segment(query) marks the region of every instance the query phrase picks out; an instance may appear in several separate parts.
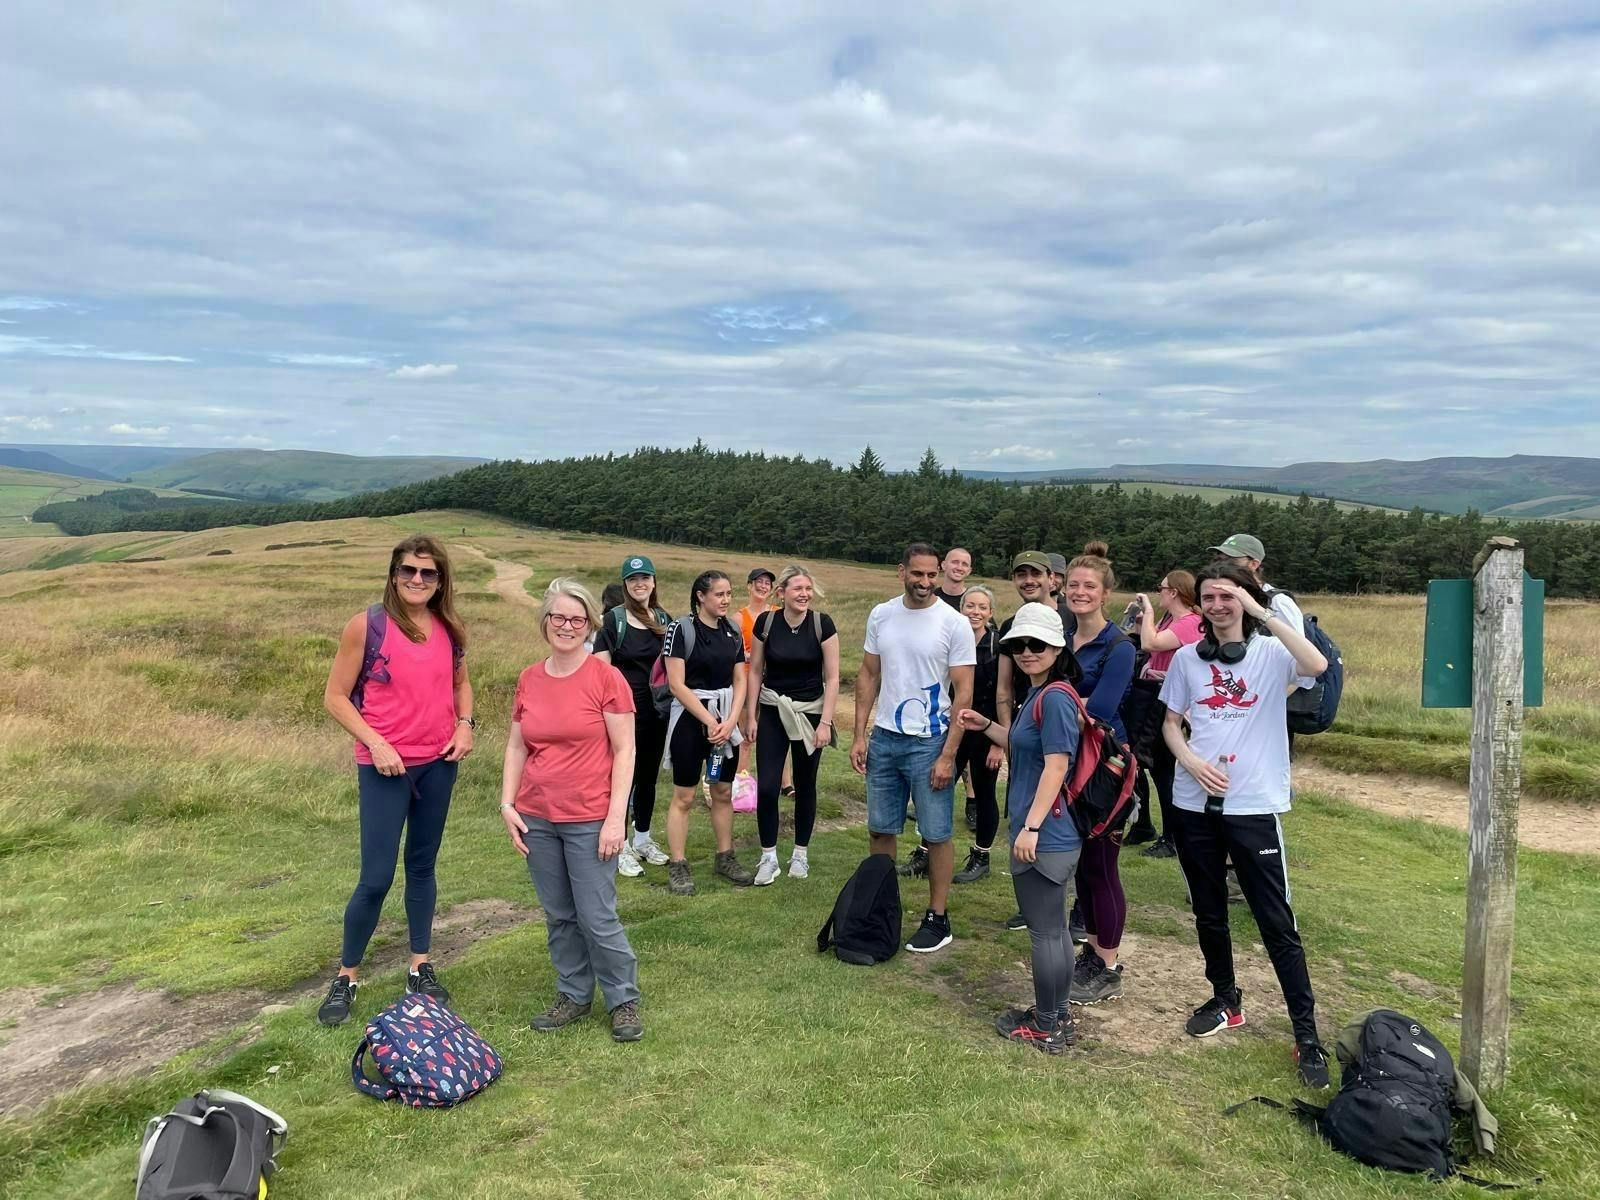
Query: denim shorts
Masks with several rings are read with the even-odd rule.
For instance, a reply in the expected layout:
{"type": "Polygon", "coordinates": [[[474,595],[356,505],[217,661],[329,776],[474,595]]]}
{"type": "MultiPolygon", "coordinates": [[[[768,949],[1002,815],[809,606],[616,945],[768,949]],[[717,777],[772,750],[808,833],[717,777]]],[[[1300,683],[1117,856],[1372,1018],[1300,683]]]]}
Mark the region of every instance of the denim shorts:
{"type": "Polygon", "coordinates": [[[949,786],[935,791],[930,782],[930,771],[945,746],[942,738],[913,736],[874,726],[869,743],[866,782],[868,826],[870,833],[900,835],[906,822],[908,801],[915,804],[918,831],[930,845],[951,841],[953,833],[954,772],[949,786]]]}

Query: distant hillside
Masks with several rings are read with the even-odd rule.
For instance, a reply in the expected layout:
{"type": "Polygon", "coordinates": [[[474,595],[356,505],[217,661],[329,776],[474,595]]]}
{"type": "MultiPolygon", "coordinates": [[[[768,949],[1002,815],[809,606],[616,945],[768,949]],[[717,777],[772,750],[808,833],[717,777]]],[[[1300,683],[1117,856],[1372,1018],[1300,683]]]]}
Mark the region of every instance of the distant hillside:
{"type": "Polygon", "coordinates": [[[1265,488],[1294,495],[1303,490],[1337,499],[1405,509],[1415,507],[1458,514],[1472,507],[1485,514],[1529,518],[1590,520],[1600,518],[1600,459],[1550,456],[1515,455],[1503,458],[1451,457],[1411,461],[1384,459],[1353,463],[1305,462],[1278,468],[1187,464],[1115,464],[1109,467],[1019,472],[963,472],[970,477],[1023,482],[1155,481],[1248,489],[1265,488]]]}
{"type": "MultiPolygon", "coordinates": [[[[109,491],[131,490],[128,485],[113,481],[0,465],[0,538],[60,534],[60,530],[48,522],[34,522],[31,517],[35,510],[45,505],[101,495],[109,491]]],[[[173,498],[182,493],[157,491],[156,498],[173,498]]]]}
{"type": "Polygon", "coordinates": [[[110,480],[114,477],[93,469],[63,459],[51,453],[37,450],[0,446],[0,467],[16,468],[44,473],[82,478],[110,480]]]}
{"type": "Polygon", "coordinates": [[[219,448],[203,447],[160,447],[117,445],[43,444],[4,443],[2,448],[47,453],[61,459],[67,468],[55,468],[62,473],[79,477],[125,479],[133,473],[213,452],[219,448]]]}
{"type": "Polygon", "coordinates": [[[458,457],[368,457],[295,450],[226,450],[212,452],[132,473],[129,481],[142,486],[175,488],[251,498],[302,501],[333,500],[363,492],[418,483],[483,463],[485,459],[458,457]]]}

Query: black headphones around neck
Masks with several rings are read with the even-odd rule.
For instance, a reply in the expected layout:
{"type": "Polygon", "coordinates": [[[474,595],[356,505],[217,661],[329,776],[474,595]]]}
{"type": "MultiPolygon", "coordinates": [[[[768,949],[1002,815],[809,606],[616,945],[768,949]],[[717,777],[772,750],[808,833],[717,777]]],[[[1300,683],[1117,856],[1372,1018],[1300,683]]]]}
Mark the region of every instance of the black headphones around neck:
{"type": "Polygon", "coordinates": [[[1209,636],[1195,644],[1198,657],[1206,662],[1218,661],[1230,665],[1239,663],[1246,656],[1247,642],[1243,641],[1221,643],[1220,645],[1209,636]]]}

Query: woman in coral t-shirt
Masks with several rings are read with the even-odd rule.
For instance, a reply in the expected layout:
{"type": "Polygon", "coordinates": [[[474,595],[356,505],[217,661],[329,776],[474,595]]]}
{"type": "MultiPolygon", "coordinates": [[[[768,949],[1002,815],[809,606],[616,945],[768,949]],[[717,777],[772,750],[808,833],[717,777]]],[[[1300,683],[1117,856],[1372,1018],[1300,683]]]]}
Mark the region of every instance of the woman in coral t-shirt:
{"type": "MultiPolygon", "coordinates": [[[[1150,654],[1140,678],[1153,681],[1164,680],[1172,659],[1181,647],[1201,640],[1201,620],[1196,591],[1195,576],[1187,570],[1173,569],[1163,578],[1159,587],[1159,601],[1163,614],[1158,623],[1148,596],[1140,592],[1133,603],[1138,609],[1136,629],[1142,648],[1150,654]]],[[[1152,744],[1152,776],[1155,782],[1162,819],[1161,834],[1142,852],[1147,858],[1173,858],[1177,854],[1172,835],[1174,824],[1172,809],[1176,762],[1159,733],[1152,744]]],[[[1149,813],[1141,813],[1141,820],[1149,824],[1149,813]]]]}
{"type": "Polygon", "coordinates": [[[638,1008],[637,961],[616,911],[616,876],[634,770],[634,698],[622,671],[592,656],[585,641],[601,618],[591,593],[577,580],[559,578],[548,585],[539,616],[540,635],[551,648],[548,658],[525,669],[519,678],[504,762],[501,810],[513,846],[524,856],[546,919],[549,950],[558,981],[554,1005],[531,1020],[534,1030],[553,1031],[589,1015],[597,981],[610,1013],[613,1039],[625,1042],[643,1037],[638,1008]]]}

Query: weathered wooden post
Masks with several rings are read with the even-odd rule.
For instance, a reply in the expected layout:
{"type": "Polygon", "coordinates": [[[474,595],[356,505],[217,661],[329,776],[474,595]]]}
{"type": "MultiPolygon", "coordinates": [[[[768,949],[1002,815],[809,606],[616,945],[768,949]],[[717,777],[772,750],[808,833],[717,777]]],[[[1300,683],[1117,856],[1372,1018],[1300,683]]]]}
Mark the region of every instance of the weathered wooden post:
{"type": "Polygon", "coordinates": [[[1516,540],[1496,536],[1485,545],[1475,570],[1472,643],[1473,725],[1470,766],[1469,866],[1463,987],[1462,1070],[1479,1090],[1496,1090],[1504,1084],[1509,1062],[1510,989],[1514,920],[1524,704],[1524,552],[1516,540]]]}

